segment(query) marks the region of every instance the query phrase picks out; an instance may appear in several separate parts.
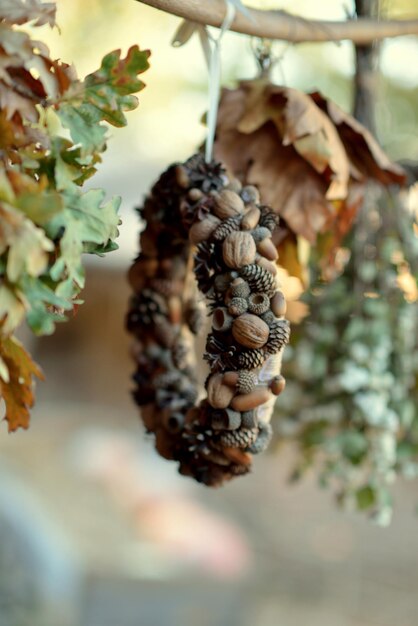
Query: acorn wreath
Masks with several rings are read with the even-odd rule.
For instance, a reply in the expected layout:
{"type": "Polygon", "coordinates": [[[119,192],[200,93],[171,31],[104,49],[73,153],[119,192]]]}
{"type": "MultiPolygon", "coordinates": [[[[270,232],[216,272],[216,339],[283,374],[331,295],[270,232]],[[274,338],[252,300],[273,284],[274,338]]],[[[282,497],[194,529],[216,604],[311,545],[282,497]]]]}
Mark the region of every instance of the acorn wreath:
{"type": "Polygon", "coordinates": [[[278,225],[278,218],[270,208],[261,204],[258,191],[254,186],[242,186],[237,179],[229,177],[219,162],[206,163],[202,154],[196,154],[184,163],[171,165],[157,181],[139,213],[147,225],[140,237],[141,252],[129,271],[129,280],[133,290],[126,322],[128,331],[134,336],[132,351],[136,363],[134,399],[141,408],[141,415],[147,431],[154,434],[157,451],[165,458],[179,461],[179,472],[212,487],[250,470],[253,455],[265,450],[271,438],[270,419],[276,397],[284,388],[286,382],[280,374],[282,350],[289,339],[289,325],[285,317],[286,303],[276,278],[277,251],[270,237],[278,225]],[[212,326],[207,338],[204,358],[211,369],[205,383],[206,397],[201,399],[194,360],[193,337],[203,329],[205,317],[204,296],[210,312],[212,326]],[[191,269],[194,256],[194,278],[191,269]]]}

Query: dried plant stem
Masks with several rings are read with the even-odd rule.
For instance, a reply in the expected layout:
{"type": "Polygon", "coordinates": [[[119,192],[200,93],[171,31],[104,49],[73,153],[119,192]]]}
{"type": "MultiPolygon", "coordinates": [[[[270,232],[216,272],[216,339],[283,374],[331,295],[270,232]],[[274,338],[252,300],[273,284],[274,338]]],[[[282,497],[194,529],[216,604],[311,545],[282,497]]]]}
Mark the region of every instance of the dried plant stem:
{"type": "MultiPolygon", "coordinates": [[[[354,20],[336,21],[311,20],[291,15],[284,11],[265,11],[248,8],[249,18],[238,12],[232,25],[231,30],[239,33],[271,39],[283,40],[296,43],[303,42],[317,42],[351,40],[355,45],[365,45],[373,41],[405,35],[418,34],[418,20],[385,20],[381,21],[370,18],[362,18],[354,20]]],[[[202,24],[218,27],[222,24],[225,14],[225,5],[224,0],[136,0],[171,14],[202,24]]]]}

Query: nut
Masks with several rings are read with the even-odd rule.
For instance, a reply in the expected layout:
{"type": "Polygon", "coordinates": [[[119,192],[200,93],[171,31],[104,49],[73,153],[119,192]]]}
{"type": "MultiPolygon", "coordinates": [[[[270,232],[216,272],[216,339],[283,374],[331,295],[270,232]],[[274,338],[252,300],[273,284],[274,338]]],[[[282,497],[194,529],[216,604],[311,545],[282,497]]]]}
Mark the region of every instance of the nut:
{"type": "Polygon", "coordinates": [[[207,383],[208,402],[213,408],[222,409],[228,407],[234,395],[234,389],[228,386],[223,384],[223,374],[215,374],[210,376],[207,383]]]}
{"type": "Polygon", "coordinates": [[[238,269],[246,265],[252,264],[254,262],[256,254],[256,245],[250,233],[238,231],[228,235],[224,241],[223,246],[223,259],[227,266],[236,269],[238,269]]]}
{"type": "Polygon", "coordinates": [[[245,215],[242,220],[241,225],[242,230],[250,230],[254,229],[257,225],[259,221],[261,213],[259,208],[255,206],[252,206],[245,215]]]}
{"type": "Polygon", "coordinates": [[[257,407],[267,402],[271,397],[271,393],[267,387],[257,387],[255,390],[248,394],[242,395],[238,395],[234,397],[231,403],[231,408],[237,411],[243,412],[248,411],[257,407]]]}
{"type": "Polygon", "coordinates": [[[255,315],[245,313],[234,319],[232,326],[232,333],[237,342],[248,348],[260,348],[267,342],[269,335],[269,327],[264,321],[255,315]]]}
{"type": "Polygon", "coordinates": [[[190,241],[194,244],[200,243],[208,239],[216,228],[220,223],[220,220],[216,217],[212,215],[208,215],[206,218],[193,224],[189,232],[189,237],[190,241]]]}
{"type": "Polygon", "coordinates": [[[280,317],[286,315],[287,304],[283,292],[279,291],[273,296],[270,302],[271,309],[275,316],[280,317]]]}
{"type": "Polygon", "coordinates": [[[270,389],[273,394],[278,396],[284,390],[286,383],[286,381],[284,377],[280,375],[278,375],[273,378],[270,382],[270,389]]]}
{"type": "Polygon", "coordinates": [[[244,209],[244,205],[243,201],[239,195],[233,191],[228,189],[223,189],[216,197],[215,205],[213,211],[216,216],[221,219],[225,219],[229,217],[243,213],[244,209]]]}
{"type": "Polygon", "coordinates": [[[272,261],[278,260],[278,253],[276,248],[270,238],[264,238],[261,242],[257,244],[257,251],[264,257],[272,261]]]}

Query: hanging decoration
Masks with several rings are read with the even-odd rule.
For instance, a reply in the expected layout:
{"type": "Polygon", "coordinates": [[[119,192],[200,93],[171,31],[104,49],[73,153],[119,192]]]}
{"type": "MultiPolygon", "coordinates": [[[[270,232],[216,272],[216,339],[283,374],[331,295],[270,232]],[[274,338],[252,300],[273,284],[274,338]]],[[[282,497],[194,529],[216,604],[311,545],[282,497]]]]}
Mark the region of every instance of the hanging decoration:
{"type": "Polygon", "coordinates": [[[418,475],[418,259],[418,212],[407,211],[403,195],[385,192],[382,187],[368,186],[364,205],[348,242],[352,254],[343,275],[328,285],[316,282],[305,298],[311,309],[309,320],[294,336],[294,346],[286,353],[285,374],[289,381],[287,392],[277,407],[277,428],[281,439],[296,442],[299,458],[293,477],[298,479],[309,467],[316,470],[321,484],[333,490],[340,504],[366,512],[382,525],[389,523],[392,511],[391,486],[397,476],[414,477],[418,475]]]}
{"type": "Polygon", "coordinates": [[[289,338],[289,324],[284,318],[286,303],[277,281],[275,263],[277,252],[271,239],[279,221],[270,208],[261,204],[257,188],[241,185],[237,179],[228,177],[223,167],[217,162],[206,163],[203,156],[198,153],[183,164],[170,166],[154,186],[141,211],[146,227],[141,236],[141,254],[130,270],[129,279],[134,292],[127,317],[127,328],[134,336],[133,354],[137,368],[134,377],[136,388],[134,395],[147,430],[155,434],[156,448],[163,457],[179,461],[179,472],[212,487],[250,470],[253,455],[265,450],[271,437],[270,420],[275,398],[284,388],[284,380],[280,373],[282,351],[289,338]],[[204,356],[210,370],[205,382],[207,397],[198,402],[200,396],[191,336],[201,333],[204,320],[203,294],[209,304],[212,326],[207,338],[204,356]],[[194,249],[194,275],[189,271],[194,249]]]}

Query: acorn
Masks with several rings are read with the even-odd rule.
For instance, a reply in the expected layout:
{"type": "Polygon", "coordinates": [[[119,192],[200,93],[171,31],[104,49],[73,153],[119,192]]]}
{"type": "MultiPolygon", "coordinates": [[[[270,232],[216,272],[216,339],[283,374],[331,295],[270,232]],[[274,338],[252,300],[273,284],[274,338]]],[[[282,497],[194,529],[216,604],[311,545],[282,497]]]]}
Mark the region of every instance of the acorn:
{"type": "Polygon", "coordinates": [[[219,410],[213,411],[211,415],[211,427],[215,430],[234,430],[239,428],[241,424],[241,413],[228,408],[219,410]]]}
{"type": "Polygon", "coordinates": [[[207,387],[208,401],[211,406],[216,409],[224,409],[229,405],[235,393],[234,389],[222,383],[223,375],[221,374],[212,374],[207,381],[207,387]]]}
{"type": "Polygon", "coordinates": [[[265,238],[257,244],[257,252],[267,259],[272,261],[276,261],[279,255],[275,246],[270,238],[265,238]]]}
{"type": "MultiPolygon", "coordinates": [[[[252,206],[247,212],[242,219],[241,226],[242,230],[246,230],[247,231],[255,229],[259,221],[261,214],[260,210],[257,206],[252,206]]],[[[270,236],[270,231],[269,234],[270,236]]]]}
{"type": "Polygon", "coordinates": [[[277,396],[281,394],[284,389],[286,384],[286,381],[284,377],[280,375],[277,375],[270,381],[269,386],[270,389],[273,394],[277,396]]]}
{"type": "Polygon", "coordinates": [[[243,214],[244,209],[244,203],[239,195],[231,190],[225,189],[216,195],[215,203],[213,211],[217,217],[223,220],[235,215],[243,214]]]}
{"type": "Polygon", "coordinates": [[[209,239],[213,232],[214,232],[221,222],[218,218],[214,216],[209,214],[206,218],[200,221],[194,223],[191,227],[189,233],[189,239],[193,244],[197,244],[209,239]]]}
{"type": "Polygon", "coordinates": [[[270,302],[271,309],[275,316],[280,317],[284,316],[286,314],[286,310],[287,306],[284,294],[279,290],[273,297],[270,302]]]}
{"type": "Polygon", "coordinates": [[[255,186],[251,185],[247,185],[242,188],[241,193],[240,192],[241,197],[246,204],[250,203],[254,203],[257,204],[260,200],[260,195],[258,190],[255,186]]]}
{"type": "Polygon", "coordinates": [[[187,196],[188,194],[188,198],[193,202],[196,202],[203,198],[204,194],[203,193],[200,189],[194,187],[189,190],[187,196]]]}
{"type": "Polygon", "coordinates": [[[260,227],[255,228],[251,233],[256,244],[258,244],[266,239],[271,240],[271,234],[270,230],[264,227],[258,226],[260,227]]]}
{"type": "Polygon", "coordinates": [[[238,343],[248,348],[260,348],[265,345],[269,337],[269,327],[262,319],[255,315],[247,313],[245,313],[234,319],[232,326],[232,334],[238,343]]]}
{"type": "Polygon", "coordinates": [[[270,301],[268,296],[264,293],[252,293],[248,299],[248,310],[252,313],[256,315],[261,315],[268,311],[270,307],[270,301]]]}
{"type": "Polygon", "coordinates": [[[189,187],[190,183],[190,179],[187,173],[186,168],[182,165],[177,165],[175,168],[175,172],[176,180],[178,184],[180,187],[185,188],[189,187]]]}
{"type": "Polygon", "coordinates": [[[233,387],[235,389],[236,386],[238,381],[239,372],[235,371],[228,371],[223,374],[223,384],[233,387]]]}
{"type": "Polygon", "coordinates": [[[244,412],[255,408],[267,402],[271,398],[271,394],[268,388],[260,386],[261,387],[256,387],[250,394],[237,395],[232,399],[231,404],[231,408],[237,411],[244,412]]]}
{"type": "Polygon", "coordinates": [[[239,370],[238,377],[236,385],[236,389],[237,393],[242,394],[247,394],[252,392],[257,384],[258,380],[257,376],[254,371],[248,370],[239,370]]]}
{"type": "Polygon", "coordinates": [[[223,243],[223,259],[226,265],[231,268],[238,269],[253,263],[256,255],[256,246],[252,236],[248,233],[240,231],[232,233],[227,236],[223,243]]]}
{"type": "Polygon", "coordinates": [[[228,312],[233,316],[238,316],[246,312],[248,308],[248,303],[246,299],[238,297],[234,297],[229,301],[228,308],[228,312]]]}
{"type": "Polygon", "coordinates": [[[249,286],[247,282],[241,278],[235,278],[230,285],[231,293],[233,297],[246,298],[250,295],[251,291],[249,286]]]}
{"type": "Polygon", "coordinates": [[[277,266],[273,263],[264,257],[260,255],[259,254],[256,258],[256,264],[263,268],[269,272],[274,276],[276,276],[278,272],[277,266]]]}

